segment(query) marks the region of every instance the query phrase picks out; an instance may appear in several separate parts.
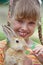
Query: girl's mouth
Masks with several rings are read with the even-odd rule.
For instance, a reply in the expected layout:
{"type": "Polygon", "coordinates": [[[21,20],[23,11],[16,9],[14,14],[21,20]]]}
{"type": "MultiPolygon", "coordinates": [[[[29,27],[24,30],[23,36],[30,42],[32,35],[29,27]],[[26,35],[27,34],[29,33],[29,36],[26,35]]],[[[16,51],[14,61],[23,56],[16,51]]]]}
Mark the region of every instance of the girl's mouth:
{"type": "Polygon", "coordinates": [[[19,35],[23,37],[27,36],[28,34],[29,33],[19,31],[19,35]]]}

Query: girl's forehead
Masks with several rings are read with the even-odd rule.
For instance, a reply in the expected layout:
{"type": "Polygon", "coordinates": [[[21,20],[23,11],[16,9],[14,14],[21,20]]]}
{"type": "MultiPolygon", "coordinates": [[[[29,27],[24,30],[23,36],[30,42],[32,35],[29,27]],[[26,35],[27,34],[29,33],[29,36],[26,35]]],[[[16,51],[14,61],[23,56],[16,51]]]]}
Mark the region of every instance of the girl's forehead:
{"type": "Polygon", "coordinates": [[[37,21],[37,19],[31,17],[27,18],[29,17],[24,18],[26,17],[20,17],[20,16],[15,19],[16,20],[20,21],[18,20],[26,22],[25,21],[27,22],[32,21],[37,21]]]}

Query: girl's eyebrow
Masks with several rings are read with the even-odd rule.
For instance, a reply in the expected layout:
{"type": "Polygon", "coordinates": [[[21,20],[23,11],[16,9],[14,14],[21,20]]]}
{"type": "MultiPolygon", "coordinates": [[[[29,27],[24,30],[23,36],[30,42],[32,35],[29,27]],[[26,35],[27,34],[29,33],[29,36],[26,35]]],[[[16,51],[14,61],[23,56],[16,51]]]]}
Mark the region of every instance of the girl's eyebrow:
{"type": "Polygon", "coordinates": [[[29,22],[29,24],[35,24],[37,22],[29,22]]]}
{"type": "Polygon", "coordinates": [[[23,19],[21,18],[19,18],[15,20],[19,21],[23,21],[23,19]]]}

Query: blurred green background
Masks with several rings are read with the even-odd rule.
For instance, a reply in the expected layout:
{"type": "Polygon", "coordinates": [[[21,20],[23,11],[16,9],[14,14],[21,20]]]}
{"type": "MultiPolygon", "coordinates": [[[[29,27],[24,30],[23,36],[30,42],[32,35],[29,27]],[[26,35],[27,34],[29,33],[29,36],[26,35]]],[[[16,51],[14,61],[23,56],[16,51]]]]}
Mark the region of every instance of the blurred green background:
{"type": "MultiPolygon", "coordinates": [[[[8,12],[9,8],[9,0],[0,0],[0,40],[6,39],[6,37],[3,31],[2,26],[3,25],[7,23],[8,12]]],[[[35,41],[36,42],[40,42],[38,36],[38,29],[36,28],[35,32],[31,37],[31,39],[35,41]]],[[[41,11],[41,17],[42,29],[42,35],[43,33],[43,4],[42,2],[41,11]]],[[[42,0],[42,1],[43,1],[43,0],[42,0]]]]}
{"type": "Polygon", "coordinates": [[[8,1],[9,0],[0,0],[1,3],[4,3],[8,1]]]}
{"type": "Polygon", "coordinates": [[[9,0],[0,0],[0,4],[9,3],[9,0]]]}

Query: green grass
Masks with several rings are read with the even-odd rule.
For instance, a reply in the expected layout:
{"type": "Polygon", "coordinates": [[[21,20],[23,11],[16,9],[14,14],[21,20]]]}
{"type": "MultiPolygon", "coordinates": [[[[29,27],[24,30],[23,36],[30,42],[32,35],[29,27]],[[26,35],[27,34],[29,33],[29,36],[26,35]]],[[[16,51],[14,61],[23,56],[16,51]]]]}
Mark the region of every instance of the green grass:
{"type": "Polygon", "coordinates": [[[2,40],[6,39],[6,37],[4,33],[2,32],[0,32],[0,40],[2,40]]]}

